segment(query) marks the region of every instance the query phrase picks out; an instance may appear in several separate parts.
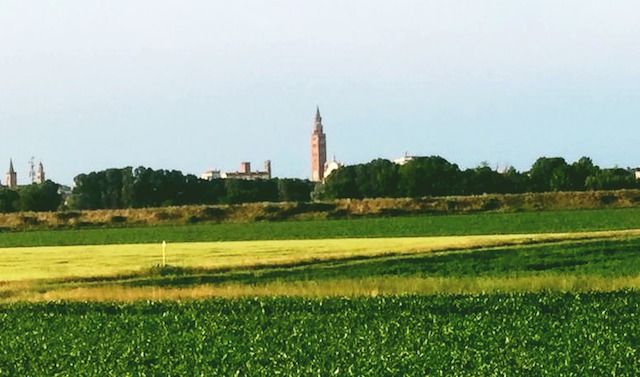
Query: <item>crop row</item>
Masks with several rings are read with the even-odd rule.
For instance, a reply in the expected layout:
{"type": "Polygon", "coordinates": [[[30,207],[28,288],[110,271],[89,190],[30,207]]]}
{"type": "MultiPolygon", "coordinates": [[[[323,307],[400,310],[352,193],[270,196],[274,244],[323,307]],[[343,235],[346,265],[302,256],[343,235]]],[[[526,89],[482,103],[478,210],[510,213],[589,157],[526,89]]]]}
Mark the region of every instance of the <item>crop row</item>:
{"type": "Polygon", "coordinates": [[[258,375],[355,375],[359,376],[402,375],[640,375],[640,292],[623,291],[605,294],[539,294],[331,299],[314,300],[285,298],[268,299],[220,300],[177,303],[99,304],[77,303],[17,304],[0,307],[0,376],[30,375],[258,375]]]}

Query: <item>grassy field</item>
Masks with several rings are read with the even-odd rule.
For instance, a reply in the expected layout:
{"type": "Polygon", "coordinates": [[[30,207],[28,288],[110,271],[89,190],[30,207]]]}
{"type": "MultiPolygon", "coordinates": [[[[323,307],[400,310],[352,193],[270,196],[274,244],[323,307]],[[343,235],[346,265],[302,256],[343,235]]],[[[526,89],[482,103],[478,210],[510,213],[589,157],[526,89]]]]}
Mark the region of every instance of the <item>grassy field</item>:
{"type": "Polygon", "coordinates": [[[591,210],[508,213],[486,213],[462,215],[371,218],[344,220],[328,220],[215,224],[205,224],[147,227],[106,228],[46,231],[0,232],[0,248],[36,246],[94,245],[160,243],[163,239],[173,243],[184,242],[202,242],[225,241],[355,238],[405,237],[531,233],[550,233],[609,230],[640,229],[640,208],[591,210]]]}
{"type": "Polygon", "coordinates": [[[185,286],[209,283],[234,282],[253,285],[273,282],[320,281],[339,279],[362,279],[380,277],[415,277],[448,278],[529,278],[533,276],[599,276],[604,278],[633,277],[640,275],[640,238],[608,239],[512,246],[433,253],[426,253],[386,256],[372,258],[319,261],[286,267],[270,266],[258,269],[233,269],[222,271],[199,269],[179,269],[164,276],[146,276],[140,279],[133,278],[122,282],[131,286],[185,286]]]}
{"type": "MultiPolygon", "coordinates": [[[[463,249],[566,240],[640,235],[640,231],[603,232],[469,236],[377,238],[305,240],[243,241],[169,244],[167,250],[167,263],[173,266],[207,269],[229,269],[243,267],[276,266],[281,265],[287,266],[321,261],[372,257],[390,254],[399,255],[458,249],[463,249]]],[[[9,281],[109,276],[130,274],[145,270],[162,263],[161,244],[135,244],[131,245],[102,245],[47,247],[28,247],[0,249],[0,281],[9,281]]]]}
{"type": "Polygon", "coordinates": [[[9,301],[21,298],[37,300],[60,299],[91,299],[94,294],[98,300],[130,300],[150,298],[196,298],[216,296],[230,297],[272,294],[318,296],[423,293],[470,293],[486,291],[538,291],[543,289],[608,291],[620,288],[638,288],[637,270],[632,274],[622,273],[638,262],[633,251],[640,247],[624,239],[640,235],[640,209],[609,210],[380,218],[373,219],[206,225],[166,227],[19,232],[0,233],[0,283],[0,299],[9,301]],[[610,238],[613,244],[596,244],[595,253],[610,253],[597,260],[581,259],[580,265],[570,259],[574,250],[583,250],[581,244],[566,243],[595,238],[610,238]],[[564,242],[560,245],[545,245],[538,249],[517,247],[509,251],[486,252],[485,248],[547,242],[564,242]],[[511,275],[482,273],[479,258],[497,258],[497,262],[481,265],[509,271],[511,275]],[[163,270],[154,268],[162,262],[160,242],[165,239],[169,242],[167,263],[172,267],[163,270]],[[620,249],[629,253],[623,263],[616,263],[620,249]],[[614,272],[608,284],[603,277],[605,267],[614,272]],[[450,250],[480,249],[484,250],[462,253],[441,253],[450,250]],[[539,263],[533,259],[550,253],[551,258],[539,263]],[[434,251],[440,252],[437,258],[431,258],[434,251]],[[569,233],[544,233],[551,230],[569,233]],[[518,263],[527,263],[524,271],[518,263]]]}
{"type": "Polygon", "coordinates": [[[131,305],[64,303],[0,305],[0,376],[36,375],[113,376],[132,375],[220,375],[224,376],[309,375],[371,376],[394,375],[413,376],[436,375],[539,375],[560,376],[639,375],[640,314],[640,292],[617,293],[484,295],[470,296],[394,297],[349,299],[272,299],[217,300],[181,303],[139,303],[131,305]]]}

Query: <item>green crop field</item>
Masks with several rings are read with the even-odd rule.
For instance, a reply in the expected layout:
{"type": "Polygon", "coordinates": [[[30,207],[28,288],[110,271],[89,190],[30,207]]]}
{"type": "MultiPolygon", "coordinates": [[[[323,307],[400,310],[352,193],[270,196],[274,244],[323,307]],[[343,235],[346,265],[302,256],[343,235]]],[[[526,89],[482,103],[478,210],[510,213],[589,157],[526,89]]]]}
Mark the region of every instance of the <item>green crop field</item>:
{"type": "Polygon", "coordinates": [[[163,239],[172,242],[199,242],[253,240],[325,239],[340,238],[414,237],[431,236],[536,233],[551,233],[633,229],[640,229],[640,208],[616,209],[506,213],[485,213],[464,215],[370,218],[343,220],[325,220],[274,222],[207,224],[146,227],[108,228],[11,232],[0,233],[0,247],[129,244],[160,243],[163,239]]]}
{"type": "Polygon", "coordinates": [[[617,292],[593,294],[538,294],[330,299],[309,300],[289,298],[203,301],[180,303],[143,303],[120,305],[109,304],[63,303],[0,305],[0,376],[43,375],[106,376],[149,375],[263,376],[337,375],[341,376],[508,375],[588,376],[611,375],[636,376],[640,374],[640,292],[617,292]]]}
{"type": "Polygon", "coordinates": [[[0,233],[0,376],[33,375],[372,375],[639,375],[640,320],[640,209],[409,217],[322,221],[71,230],[0,233]],[[167,267],[161,268],[161,240],[168,240],[167,267]]]}

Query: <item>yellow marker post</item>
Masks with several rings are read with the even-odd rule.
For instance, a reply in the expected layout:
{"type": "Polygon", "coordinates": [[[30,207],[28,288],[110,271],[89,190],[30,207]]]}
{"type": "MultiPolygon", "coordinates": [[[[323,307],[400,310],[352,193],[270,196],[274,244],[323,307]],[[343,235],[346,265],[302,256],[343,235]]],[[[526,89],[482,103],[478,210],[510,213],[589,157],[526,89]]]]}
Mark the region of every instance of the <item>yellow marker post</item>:
{"type": "Polygon", "coordinates": [[[162,267],[165,267],[166,265],[166,248],[167,244],[166,241],[163,241],[162,244],[162,267]]]}

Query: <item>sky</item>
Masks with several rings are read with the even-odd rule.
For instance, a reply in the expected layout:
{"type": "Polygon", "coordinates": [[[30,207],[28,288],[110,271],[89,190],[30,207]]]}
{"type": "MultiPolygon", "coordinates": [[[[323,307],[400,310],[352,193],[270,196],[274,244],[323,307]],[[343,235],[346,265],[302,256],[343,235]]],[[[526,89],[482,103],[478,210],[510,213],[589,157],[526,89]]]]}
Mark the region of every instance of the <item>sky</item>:
{"type": "Polygon", "coordinates": [[[526,171],[538,156],[560,156],[572,161],[586,154],[601,166],[640,167],[640,21],[639,1],[532,0],[394,0],[237,0],[231,1],[197,0],[0,0],[0,172],[12,157],[22,183],[26,183],[30,156],[43,161],[49,178],[69,185],[77,174],[114,167],[145,166],[198,174],[208,169],[237,170],[242,160],[259,167],[270,158],[275,176],[307,178],[310,174],[309,142],[316,105],[321,109],[329,155],[347,164],[412,155],[440,155],[466,169],[487,161],[492,167],[510,165],[526,171]]]}

